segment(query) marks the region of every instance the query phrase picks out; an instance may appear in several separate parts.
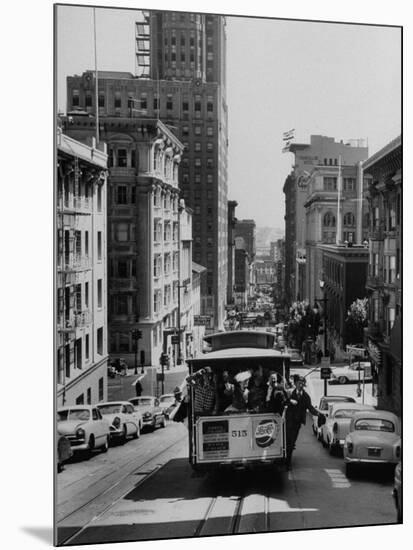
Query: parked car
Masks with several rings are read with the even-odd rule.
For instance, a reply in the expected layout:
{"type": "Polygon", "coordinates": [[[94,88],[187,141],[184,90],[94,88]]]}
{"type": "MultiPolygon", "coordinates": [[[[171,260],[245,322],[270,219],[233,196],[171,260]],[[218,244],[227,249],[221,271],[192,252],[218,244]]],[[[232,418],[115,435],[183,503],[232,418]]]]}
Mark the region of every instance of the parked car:
{"type": "Polygon", "coordinates": [[[97,406],[101,414],[109,422],[110,436],[110,440],[120,441],[125,443],[128,437],[138,438],[140,435],[141,429],[143,425],[143,421],[141,412],[135,409],[132,403],[125,401],[115,401],[100,403],[97,406]]]}
{"type": "Polygon", "coordinates": [[[169,415],[176,403],[176,399],[174,393],[169,393],[171,394],[164,394],[159,397],[160,406],[166,418],[169,418],[169,415]]]}
{"type": "Polygon", "coordinates": [[[401,461],[396,466],[395,470],[394,479],[393,496],[396,508],[397,514],[397,522],[400,523],[402,522],[402,472],[401,461]]]}
{"type": "Polygon", "coordinates": [[[287,348],[287,352],[290,356],[290,365],[293,366],[302,366],[304,363],[302,355],[299,349],[291,348],[287,348]]]}
{"type": "Polygon", "coordinates": [[[109,423],[104,419],[96,406],[88,405],[72,405],[74,406],[63,407],[59,408],[57,412],[58,417],[57,422],[57,429],[59,434],[66,436],[70,443],[73,451],[92,451],[99,448],[105,453],[108,449],[110,435],[109,428],[109,423]]]}
{"type": "Polygon", "coordinates": [[[325,423],[321,428],[321,440],[324,447],[328,447],[331,455],[335,454],[343,448],[346,436],[349,432],[350,428],[350,424],[353,417],[358,411],[374,411],[374,407],[370,405],[364,405],[357,403],[331,403],[329,406],[327,418],[325,423]]]}
{"type": "Polygon", "coordinates": [[[57,434],[56,438],[57,450],[57,470],[59,474],[62,471],[64,462],[68,461],[72,457],[73,453],[70,442],[66,436],[57,434]]]}
{"type": "Polygon", "coordinates": [[[341,367],[332,367],[331,377],[329,381],[330,384],[338,383],[343,384],[350,382],[360,381],[363,382],[363,374],[364,376],[364,382],[372,382],[371,366],[371,362],[361,361],[359,362],[355,362],[350,365],[348,365],[341,367]]]}
{"type": "MultiPolygon", "coordinates": [[[[324,396],[320,398],[318,409],[324,416],[326,420],[328,417],[328,410],[331,403],[343,402],[352,403],[356,402],[354,398],[346,396],[340,396],[324,396]]],[[[318,416],[313,416],[313,420],[312,427],[314,435],[316,436],[318,440],[321,440],[321,425],[320,420],[318,416]]]]}
{"type": "Polygon", "coordinates": [[[165,427],[166,423],[165,414],[164,414],[159,402],[159,399],[153,396],[142,396],[138,397],[132,398],[131,397],[130,402],[141,412],[143,421],[143,427],[148,427],[153,430],[157,427],[165,427]]]}
{"type": "Polygon", "coordinates": [[[397,416],[389,411],[380,410],[366,411],[358,411],[351,420],[348,433],[345,438],[345,443],[343,451],[344,460],[346,467],[346,473],[349,477],[353,472],[355,466],[364,463],[371,464],[375,463],[386,464],[396,464],[400,461],[401,455],[401,433],[400,422],[397,416]]]}

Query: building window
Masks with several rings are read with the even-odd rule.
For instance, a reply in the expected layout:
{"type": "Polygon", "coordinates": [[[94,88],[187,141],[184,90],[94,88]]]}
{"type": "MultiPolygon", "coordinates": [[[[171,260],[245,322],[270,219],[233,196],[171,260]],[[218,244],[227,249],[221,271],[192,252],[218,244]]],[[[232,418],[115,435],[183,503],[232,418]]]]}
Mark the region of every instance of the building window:
{"type": "Polygon", "coordinates": [[[194,128],[194,132],[197,136],[201,135],[201,126],[196,125],[194,128]]]}
{"type": "Polygon", "coordinates": [[[157,289],[154,293],[154,313],[159,313],[160,309],[161,299],[161,292],[158,290],[157,289]]]}
{"type": "Polygon", "coordinates": [[[125,315],[128,314],[128,296],[124,294],[119,294],[116,298],[116,313],[121,315],[125,315]]]}
{"type": "Polygon", "coordinates": [[[213,96],[207,96],[207,112],[213,112],[213,96]]]}
{"type": "Polygon", "coordinates": [[[86,334],[85,339],[85,359],[88,360],[89,358],[90,351],[89,350],[89,334],[86,334]]]}
{"type": "Polygon", "coordinates": [[[114,101],[114,105],[115,109],[120,109],[121,107],[121,93],[117,91],[116,93],[115,91],[114,101]]]}
{"type": "Polygon", "coordinates": [[[127,278],[128,276],[128,268],[127,270],[128,265],[127,260],[118,260],[117,265],[117,273],[119,278],[127,278]]]}
{"type": "Polygon", "coordinates": [[[85,285],[85,308],[88,309],[89,307],[89,282],[86,282],[85,285]]]}
{"type": "Polygon", "coordinates": [[[162,223],[158,221],[155,221],[154,224],[154,242],[160,242],[162,238],[162,223]]]}
{"type": "Polygon", "coordinates": [[[386,332],[390,333],[393,327],[395,319],[395,308],[391,307],[389,307],[388,310],[388,316],[387,314],[388,320],[388,331],[386,332]]]}
{"type": "Polygon", "coordinates": [[[92,107],[92,95],[91,91],[86,91],[85,96],[85,106],[88,107],[92,107]]]}
{"type": "Polygon", "coordinates": [[[97,208],[98,212],[101,212],[102,210],[102,186],[100,185],[98,185],[97,192],[97,208]]]}
{"type": "Polygon", "coordinates": [[[355,224],[355,220],[354,215],[350,212],[349,212],[344,215],[344,219],[343,220],[344,226],[354,226],[355,224]]]}
{"type": "Polygon", "coordinates": [[[188,135],[189,133],[189,127],[187,126],[183,126],[182,129],[182,134],[184,135],[188,135]]]}
{"type": "Polygon", "coordinates": [[[172,95],[170,94],[167,95],[166,108],[168,110],[172,110],[173,108],[173,106],[172,95]]]}
{"type": "Polygon", "coordinates": [[[374,277],[378,277],[379,275],[379,254],[375,253],[373,254],[372,269],[372,276],[374,277]]]}
{"type": "Polygon", "coordinates": [[[195,182],[196,184],[200,184],[201,180],[201,177],[199,173],[195,174],[195,182]]]}
{"type": "Polygon", "coordinates": [[[72,92],[72,107],[77,107],[80,105],[79,90],[77,89],[73,89],[72,92]]]}
{"type": "Polygon", "coordinates": [[[124,185],[118,185],[117,188],[117,204],[127,204],[127,187],[124,185]]]}
{"type": "Polygon", "coordinates": [[[126,149],[118,149],[118,167],[127,167],[127,153],[126,149]]]}
{"type": "Polygon", "coordinates": [[[97,352],[99,355],[103,355],[103,327],[101,327],[97,329],[97,352]]]}
{"type": "Polygon", "coordinates": [[[213,182],[213,176],[212,174],[208,174],[207,177],[207,182],[208,184],[212,184],[213,182]]]}
{"type": "Polygon", "coordinates": [[[208,142],[207,145],[207,150],[208,152],[212,152],[213,150],[213,144],[212,142],[208,142]]]}
{"type": "Polygon", "coordinates": [[[101,401],[104,399],[104,379],[103,377],[99,379],[98,386],[98,400],[101,401]]]}
{"type": "Polygon", "coordinates": [[[351,231],[344,231],[344,241],[346,241],[350,243],[353,243],[355,239],[355,233],[351,231]]]}
{"type": "Polygon", "coordinates": [[[323,221],[323,225],[327,227],[335,227],[336,223],[336,221],[335,217],[331,212],[327,212],[324,216],[323,221]]]}
{"type": "Polygon", "coordinates": [[[194,148],[195,152],[200,152],[201,150],[201,142],[197,141],[196,143],[195,141],[194,148]]]}
{"type": "Polygon", "coordinates": [[[337,177],[324,177],[323,180],[323,187],[325,191],[333,191],[337,190],[337,177]]]}
{"type": "Polygon", "coordinates": [[[207,136],[209,137],[213,136],[213,127],[209,126],[207,128],[207,136]]]}
{"type": "Polygon", "coordinates": [[[146,110],[147,108],[147,93],[141,93],[140,98],[140,107],[142,110],[146,110]]]}
{"type": "Polygon", "coordinates": [[[196,159],[195,157],[195,163],[194,161],[195,167],[201,167],[201,160],[198,156],[196,159]]]}
{"type": "Polygon", "coordinates": [[[388,257],[389,259],[388,281],[389,285],[395,282],[396,278],[396,256],[393,255],[388,257]]]}
{"type": "Polygon", "coordinates": [[[97,284],[97,302],[98,308],[102,308],[102,290],[103,288],[102,283],[102,279],[98,279],[97,284]]]}
{"type": "Polygon", "coordinates": [[[122,242],[128,241],[129,239],[129,227],[127,223],[121,223],[117,224],[117,241],[122,242]]]}
{"type": "Polygon", "coordinates": [[[101,109],[102,108],[105,106],[105,94],[103,92],[99,92],[98,99],[98,105],[101,109]]]}
{"type": "Polygon", "coordinates": [[[98,260],[102,261],[102,233],[103,232],[99,231],[97,233],[97,252],[98,260]]]}
{"type": "Polygon", "coordinates": [[[76,398],[75,403],[76,405],[80,405],[84,404],[84,395],[83,393],[81,394],[76,398]]]}
{"type": "Polygon", "coordinates": [[[207,161],[207,169],[212,169],[213,167],[213,160],[212,158],[208,158],[207,161]]]}
{"type": "Polygon", "coordinates": [[[160,277],[161,273],[161,267],[162,269],[161,260],[161,255],[156,255],[154,258],[154,277],[156,278],[160,277]]]}
{"type": "Polygon", "coordinates": [[[350,178],[345,178],[343,179],[343,183],[344,191],[354,191],[356,188],[356,179],[354,178],[352,178],[348,177],[350,178]]]}

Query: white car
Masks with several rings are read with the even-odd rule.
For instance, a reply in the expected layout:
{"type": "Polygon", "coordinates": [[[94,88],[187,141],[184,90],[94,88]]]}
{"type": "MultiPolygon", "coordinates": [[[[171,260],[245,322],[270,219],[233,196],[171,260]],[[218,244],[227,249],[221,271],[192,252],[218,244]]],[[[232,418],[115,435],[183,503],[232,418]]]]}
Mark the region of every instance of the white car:
{"type": "Polygon", "coordinates": [[[350,425],[349,432],[346,437],[343,452],[344,460],[346,467],[346,474],[350,477],[355,466],[362,463],[372,464],[375,463],[396,465],[401,460],[401,433],[400,422],[398,418],[395,414],[388,411],[380,410],[362,411],[356,413],[353,417],[350,425]]]}
{"type": "Polygon", "coordinates": [[[153,396],[140,396],[129,399],[134,406],[142,415],[143,427],[147,427],[153,430],[157,427],[165,428],[166,424],[165,415],[159,403],[159,399],[153,396]]]}
{"type": "Polygon", "coordinates": [[[361,383],[363,383],[363,376],[365,382],[372,382],[371,366],[371,362],[361,361],[359,362],[355,362],[350,365],[348,365],[341,367],[332,367],[331,377],[329,381],[330,384],[337,383],[341,384],[345,384],[349,382],[357,382],[360,380],[361,383]]]}
{"type": "Polygon", "coordinates": [[[357,403],[342,403],[341,402],[329,404],[328,415],[325,424],[321,426],[321,440],[324,447],[328,447],[331,455],[333,455],[343,448],[346,436],[350,429],[350,424],[353,417],[358,411],[375,411],[374,407],[370,405],[365,405],[357,403]]]}
{"type": "MultiPolygon", "coordinates": [[[[335,396],[321,396],[318,409],[323,415],[326,420],[328,417],[328,410],[330,404],[339,402],[342,403],[356,403],[355,399],[351,397],[334,395],[335,396]]],[[[321,441],[321,430],[322,424],[321,420],[318,416],[314,415],[312,425],[313,432],[319,441],[321,441]]]]}
{"type": "Polygon", "coordinates": [[[176,405],[176,400],[175,396],[172,392],[171,394],[164,394],[159,397],[159,400],[160,406],[166,418],[169,418],[169,415],[173,409],[176,405]]]}
{"type": "Polygon", "coordinates": [[[125,443],[128,437],[139,438],[143,422],[142,416],[139,411],[135,409],[132,403],[125,401],[114,401],[110,402],[99,403],[97,406],[103,417],[108,421],[110,430],[110,436],[111,440],[119,440],[124,443],[125,443]]]}
{"type": "Polygon", "coordinates": [[[109,423],[104,419],[96,406],[88,405],[72,405],[74,406],[60,407],[57,411],[57,430],[60,435],[64,435],[69,441],[73,451],[92,451],[99,448],[104,452],[108,450],[110,434],[109,429],[109,423]]]}

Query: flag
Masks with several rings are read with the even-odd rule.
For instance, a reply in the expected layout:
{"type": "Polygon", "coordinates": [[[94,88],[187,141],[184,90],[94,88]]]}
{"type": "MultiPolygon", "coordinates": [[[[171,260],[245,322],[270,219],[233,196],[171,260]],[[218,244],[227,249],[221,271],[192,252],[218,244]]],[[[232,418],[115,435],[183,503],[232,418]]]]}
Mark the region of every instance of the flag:
{"type": "Polygon", "coordinates": [[[293,129],[289,131],[283,133],[283,138],[284,142],[286,140],[294,139],[294,135],[295,129],[293,129]]]}

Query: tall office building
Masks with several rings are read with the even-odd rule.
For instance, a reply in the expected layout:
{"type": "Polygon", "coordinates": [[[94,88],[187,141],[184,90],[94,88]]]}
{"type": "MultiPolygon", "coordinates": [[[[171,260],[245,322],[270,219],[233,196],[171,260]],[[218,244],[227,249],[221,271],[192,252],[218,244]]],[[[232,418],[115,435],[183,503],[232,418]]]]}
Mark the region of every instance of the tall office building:
{"type": "Polygon", "coordinates": [[[227,224],[227,153],[228,143],[226,89],[226,24],[224,16],[187,13],[165,12],[144,12],[140,22],[136,22],[136,49],[137,73],[135,94],[131,99],[140,115],[158,116],[176,133],[185,147],[180,170],[180,184],[186,204],[193,210],[193,260],[208,268],[201,286],[202,313],[211,316],[211,327],[221,328],[224,319],[227,294],[227,224]]]}

